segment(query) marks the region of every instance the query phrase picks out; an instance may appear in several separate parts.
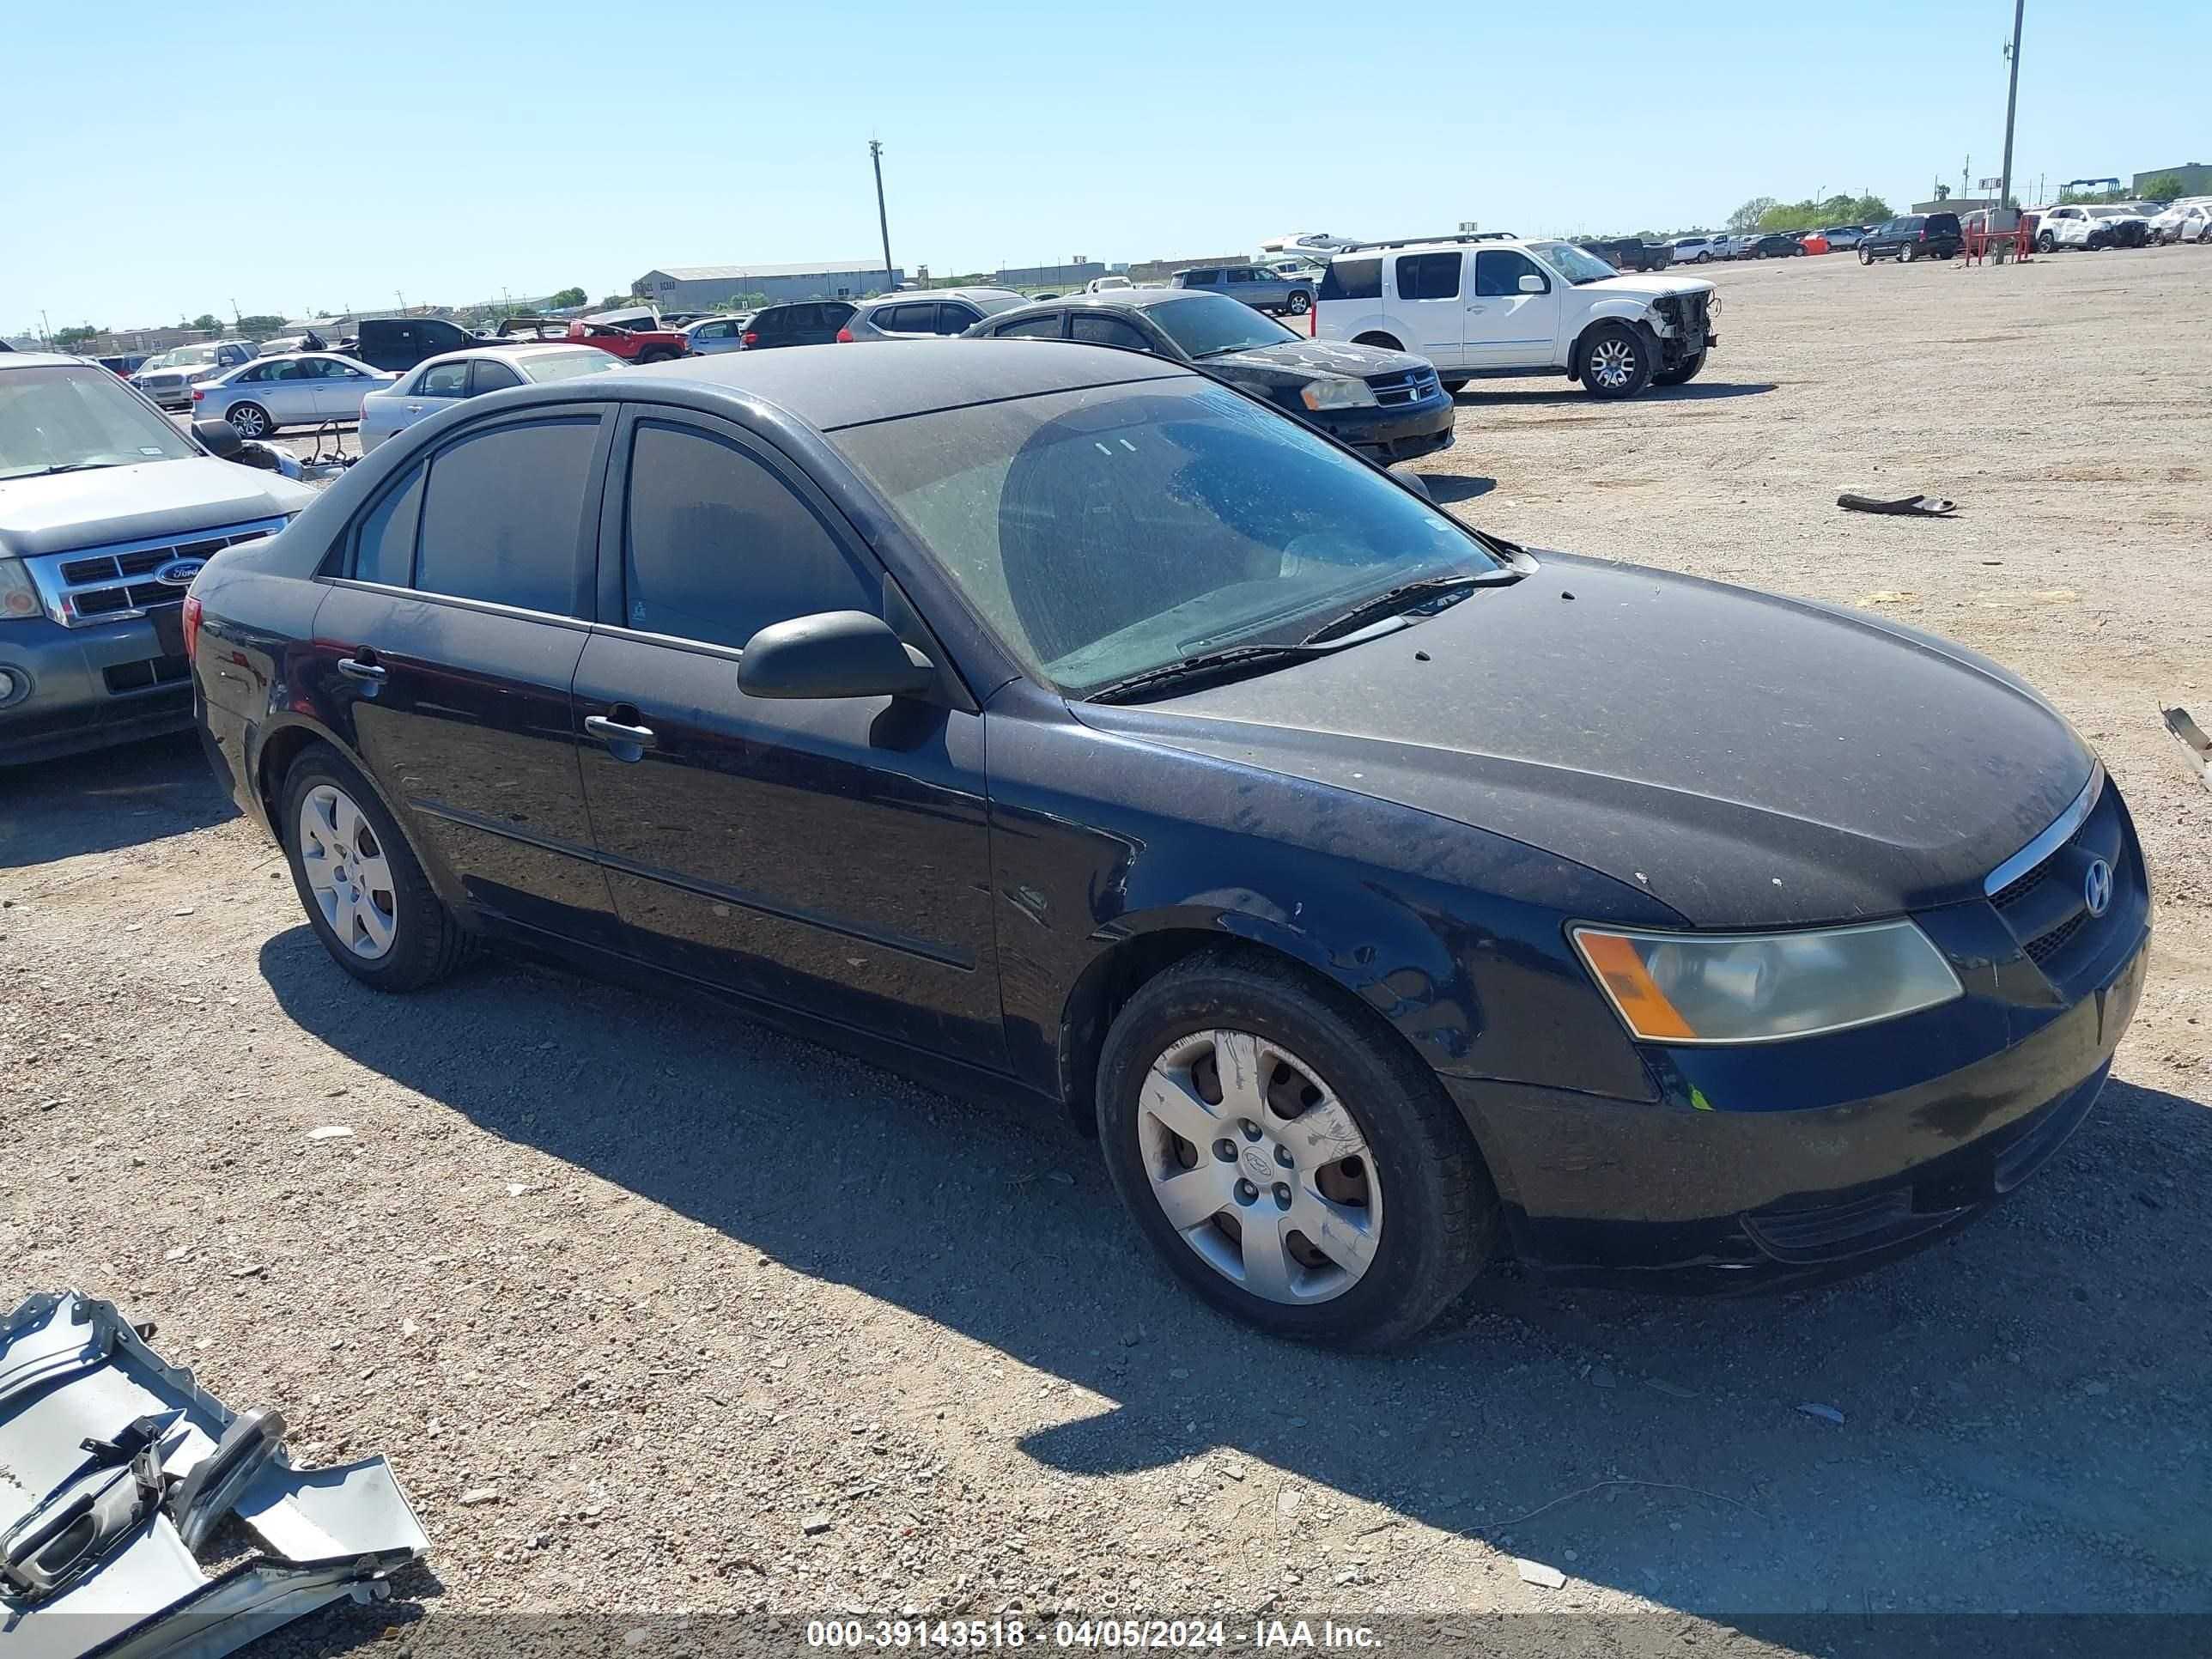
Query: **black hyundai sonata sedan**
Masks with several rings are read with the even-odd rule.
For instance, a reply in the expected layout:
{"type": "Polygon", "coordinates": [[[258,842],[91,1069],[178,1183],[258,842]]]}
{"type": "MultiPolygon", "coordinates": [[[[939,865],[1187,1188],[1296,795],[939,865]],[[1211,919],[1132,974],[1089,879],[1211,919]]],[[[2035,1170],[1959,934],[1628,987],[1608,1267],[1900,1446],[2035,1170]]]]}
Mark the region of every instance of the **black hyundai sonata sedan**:
{"type": "Polygon", "coordinates": [[[1315,431],[1182,367],[1103,349],[951,342],[713,357],[488,396],[422,422],[361,463],[279,536],[218,554],[189,597],[188,647],[207,747],[228,789],[284,848],[309,922],[341,968],[387,992],[427,987],[483,940],[510,940],[622,976],[664,975],[881,1055],[1025,1090],[1091,1126],[1139,1231],[1194,1290],[1273,1333],[1364,1346],[1411,1338],[1501,1249],[1564,1272],[1713,1288],[1781,1283],[1893,1255],[1981,1212],[2048,1158],[2090,1109],[2138,997],[2150,921],[2145,866],[2121,796],[2065,720],[2004,670],[1936,639],[1821,606],[1486,538],[1315,431]]]}

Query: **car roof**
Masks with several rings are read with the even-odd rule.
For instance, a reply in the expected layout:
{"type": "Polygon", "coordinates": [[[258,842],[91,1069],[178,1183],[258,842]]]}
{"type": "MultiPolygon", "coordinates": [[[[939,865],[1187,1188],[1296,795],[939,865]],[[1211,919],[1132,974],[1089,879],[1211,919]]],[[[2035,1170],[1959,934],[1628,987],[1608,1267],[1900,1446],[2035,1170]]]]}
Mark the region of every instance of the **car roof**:
{"type": "Polygon", "coordinates": [[[769,403],[820,431],[987,402],[1130,381],[1187,376],[1191,371],[1135,353],[1076,343],[1049,352],[1019,349],[1009,343],[932,338],[907,343],[898,350],[857,349],[833,344],[692,357],[590,379],[593,395],[641,394],[661,387],[684,385],[769,403]]]}
{"type": "MultiPolygon", "coordinates": [[[[612,362],[618,361],[598,348],[563,340],[535,342],[520,345],[477,345],[434,356],[416,367],[424,368],[441,363],[482,359],[500,362],[509,362],[553,354],[568,355],[587,351],[612,362]]],[[[321,353],[302,355],[337,356],[342,354],[321,353]]]]}
{"type": "Polygon", "coordinates": [[[1020,297],[1019,290],[992,285],[975,285],[922,290],[900,290],[849,302],[864,311],[894,303],[919,303],[942,299],[957,300],[1006,295],[1020,297]]]}

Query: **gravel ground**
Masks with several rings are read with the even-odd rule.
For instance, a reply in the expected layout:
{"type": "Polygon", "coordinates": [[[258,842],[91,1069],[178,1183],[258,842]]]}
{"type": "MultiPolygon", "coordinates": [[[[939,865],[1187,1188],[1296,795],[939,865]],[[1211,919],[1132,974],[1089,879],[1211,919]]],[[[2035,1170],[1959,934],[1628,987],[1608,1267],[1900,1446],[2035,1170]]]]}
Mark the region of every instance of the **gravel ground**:
{"type": "Polygon", "coordinates": [[[385,1607],[328,1612],[275,1643],[335,1652],[391,1629],[422,1652],[512,1645],[678,1649],[729,1613],[1441,1614],[1652,1611],[1669,1652],[1799,1646],[1776,1614],[2212,1611],[2212,1259],[2202,1199],[2212,1179],[2212,1051],[2198,1012],[2212,973],[2211,805],[2156,718],[2160,700],[2212,705],[2210,249],[2065,256],[2013,269],[1860,267],[1845,258],[1718,267],[1723,342],[1703,381],[1615,406],[1548,380],[1479,383],[1461,398],[1458,447],[1427,465],[1440,499],[1502,534],[1871,607],[1963,640],[2029,676],[2099,746],[2132,804],[2157,880],[2160,930],[2149,986],[2100,1110],[2048,1170],[1989,1219],[1912,1260],[1820,1292],[1723,1304],[1559,1291],[1507,1273],[1479,1285],[1464,1322],[1400,1357],[1354,1359],[1282,1346],[1215,1319],[1143,1260],[1091,1149],[1044,1114],[931,1091],[727,1016],[496,962],[416,1000],[380,1000],[339,974],[305,927],[277,854],[220,799],[189,739],[0,777],[0,1295],[72,1285],[114,1298],[232,1404],[282,1407],[302,1461],[390,1452],[433,1534],[436,1552],[385,1607]],[[1867,519],[1833,507],[1848,489],[1954,496],[1954,521],[1867,519]],[[1517,1557],[1557,1567],[1560,1588],[1524,1583],[1517,1557]]]}

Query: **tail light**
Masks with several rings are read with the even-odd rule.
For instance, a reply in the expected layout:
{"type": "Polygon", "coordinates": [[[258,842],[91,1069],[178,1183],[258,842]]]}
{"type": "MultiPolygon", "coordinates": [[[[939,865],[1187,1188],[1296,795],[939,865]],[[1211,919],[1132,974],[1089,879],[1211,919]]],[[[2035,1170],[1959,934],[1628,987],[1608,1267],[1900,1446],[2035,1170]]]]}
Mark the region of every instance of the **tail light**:
{"type": "Polygon", "coordinates": [[[848,326],[839,328],[835,338],[837,343],[854,343],[854,337],[848,326]]]}
{"type": "Polygon", "coordinates": [[[757,331],[748,331],[742,337],[742,344],[746,347],[751,347],[757,344],[759,337],[757,331]]]}
{"type": "Polygon", "coordinates": [[[198,641],[203,618],[203,604],[198,597],[188,592],[184,599],[181,617],[184,652],[188,663],[196,659],[198,641]]]}
{"type": "Polygon", "coordinates": [[[196,403],[204,400],[205,393],[204,389],[194,387],[191,392],[191,400],[196,403]]]}

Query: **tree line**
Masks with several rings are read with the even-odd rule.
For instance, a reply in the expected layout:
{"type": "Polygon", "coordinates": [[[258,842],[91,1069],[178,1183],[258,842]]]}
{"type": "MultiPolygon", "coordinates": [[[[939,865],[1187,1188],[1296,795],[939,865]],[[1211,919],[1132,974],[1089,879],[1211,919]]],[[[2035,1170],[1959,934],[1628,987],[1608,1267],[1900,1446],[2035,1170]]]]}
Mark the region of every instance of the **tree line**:
{"type": "Polygon", "coordinates": [[[1873,193],[1857,196],[1840,192],[1818,201],[1810,198],[1788,203],[1769,197],[1753,198],[1729,215],[1725,228],[1733,233],[1777,232],[1819,229],[1828,226],[1875,223],[1893,216],[1893,210],[1885,199],[1873,193]]]}

